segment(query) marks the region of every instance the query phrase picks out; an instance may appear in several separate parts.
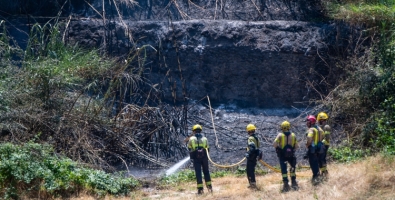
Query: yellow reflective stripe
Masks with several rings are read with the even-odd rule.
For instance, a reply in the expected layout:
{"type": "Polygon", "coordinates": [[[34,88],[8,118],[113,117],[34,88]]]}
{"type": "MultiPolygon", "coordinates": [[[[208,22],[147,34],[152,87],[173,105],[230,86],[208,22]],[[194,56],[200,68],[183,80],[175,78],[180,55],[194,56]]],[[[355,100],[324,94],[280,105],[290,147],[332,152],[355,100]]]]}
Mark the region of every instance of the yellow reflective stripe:
{"type": "Polygon", "coordinates": [[[259,142],[252,136],[251,136],[248,138],[247,145],[251,142],[253,142],[255,144],[256,148],[259,148],[259,142]]]}
{"type": "Polygon", "coordinates": [[[290,175],[291,177],[296,176],[296,173],[290,173],[290,175]]]}
{"type": "Polygon", "coordinates": [[[199,141],[198,143],[198,139],[196,137],[191,139],[191,144],[192,150],[196,150],[198,147],[207,148],[208,148],[208,145],[207,138],[202,138],[200,143],[199,141]]]}
{"type": "Polygon", "coordinates": [[[279,143],[278,138],[277,136],[276,139],[274,141],[278,144],[279,143]]]}
{"type": "Polygon", "coordinates": [[[203,184],[197,184],[198,189],[199,188],[203,188],[203,184]]]}
{"type": "Polygon", "coordinates": [[[314,142],[313,140],[315,146],[316,144],[317,146],[319,139],[319,133],[317,129],[315,128],[313,128],[314,134],[314,142]]]}
{"type": "Polygon", "coordinates": [[[284,178],[287,178],[287,174],[282,174],[283,179],[284,178]]]}
{"type": "Polygon", "coordinates": [[[211,186],[211,181],[207,181],[209,182],[206,182],[206,186],[211,186]]]}
{"type": "Polygon", "coordinates": [[[327,167],[324,167],[320,168],[320,171],[326,171],[327,169],[327,167]]]}
{"type": "Polygon", "coordinates": [[[197,145],[196,146],[195,140],[193,140],[191,141],[192,149],[195,150],[197,145]]]}
{"type": "MultiPolygon", "coordinates": [[[[282,133],[281,144],[281,149],[282,149],[287,145],[286,142],[286,138],[284,137],[286,137],[284,133],[282,133]]],[[[291,146],[294,147],[295,147],[296,141],[296,137],[294,133],[291,133],[291,146]]]]}
{"type": "Polygon", "coordinates": [[[296,143],[296,137],[294,133],[290,134],[292,135],[292,147],[295,147],[296,143]]]}
{"type": "Polygon", "coordinates": [[[260,148],[260,142],[259,141],[255,141],[257,142],[256,146],[257,144],[257,148],[260,148]]]}
{"type": "Polygon", "coordinates": [[[324,131],[325,136],[326,135],[330,134],[330,131],[324,131]]]}

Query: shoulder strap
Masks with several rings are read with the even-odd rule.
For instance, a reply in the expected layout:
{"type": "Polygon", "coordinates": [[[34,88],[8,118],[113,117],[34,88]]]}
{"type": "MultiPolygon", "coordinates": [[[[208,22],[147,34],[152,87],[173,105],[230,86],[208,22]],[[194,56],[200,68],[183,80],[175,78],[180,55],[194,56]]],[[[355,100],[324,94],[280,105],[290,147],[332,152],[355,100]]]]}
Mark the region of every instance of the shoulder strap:
{"type": "MultiPolygon", "coordinates": [[[[252,137],[254,138],[257,144],[256,143],[258,149],[260,146],[259,140],[255,135],[251,135],[250,137],[249,135],[249,138],[252,137]]],[[[247,143],[248,143],[248,142],[247,141],[247,143]]]]}
{"type": "Polygon", "coordinates": [[[257,144],[257,148],[260,148],[260,142],[258,138],[254,135],[255,140],[256,138],[257,144]]]}
{"type": "Polygon", "coordinates": [[[294,133],[291,133],[292,137],[292,146],[295,147],[296,141],[296,137],[294,133]]]}
{"type": "Polygon", "coordinates": [[[288,143],[288,136],[286,134],[282,133],[280,134],[282,134],[281,137],[281,147],[283,150],[288,143]]]}
{"type": "Polygon", "coordinates": [[[317,144],[319,140],[319,136],[320,132],[319,131],[316,127],[312,127],[313,129],[314,134],[313,138],[313,142],[315,146],[317,144]]]}
{"type": "Polygon", "coordinates": [[[199,144],[200,146],[199,141],[199,139],[197,137],[197,144],[198,142],[197,149],[199,149],[199,144]]]}

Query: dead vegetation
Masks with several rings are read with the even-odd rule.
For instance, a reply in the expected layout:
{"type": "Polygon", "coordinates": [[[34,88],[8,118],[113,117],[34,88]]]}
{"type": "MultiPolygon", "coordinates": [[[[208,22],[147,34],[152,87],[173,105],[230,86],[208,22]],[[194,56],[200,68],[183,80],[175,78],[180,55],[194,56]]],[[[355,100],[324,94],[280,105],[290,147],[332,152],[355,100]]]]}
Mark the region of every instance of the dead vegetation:
{"type": "MultiPolygon", "coordinates": [[[[293,191],[285,193],[280,192],[282,184],[281,179],[281,175],[277,173],[272,173],[258,176],[257,181],[260,191],[252,191],[247,188],[248,182],[246,176],[228,176],[212,179],[214,191],[212,195],[205,193],[203,196],[196,196],[196,182],[190,182],[164,189],[154,188],[144,188],[131,194],[131,198],[138,200],[149,199],[175,200],[180,199],[225,199],[234,200],[267,199],[332,199],[336,200],[351,199],[362,199],[373,200],[378,199],[389,200],[394,199],[395,186],[393,182],[395,178],[395,163],[392,157],[385,157],[378,155],[375,157],[370,157],[365,160],[352,163],[344,164],[333,163],[329,165],[330,175],[329,180],[314,188],[310,182],[311,171],[307,170],[302,172],[297,173],[300,188],[299,191],[293,191]]],[[[128,198],[120,198],[108,197],[104,199],[130,199],[128,198]]],[[[88,196],[83,196],[79,198],[90,199],[94,199],[88,196]]]]}

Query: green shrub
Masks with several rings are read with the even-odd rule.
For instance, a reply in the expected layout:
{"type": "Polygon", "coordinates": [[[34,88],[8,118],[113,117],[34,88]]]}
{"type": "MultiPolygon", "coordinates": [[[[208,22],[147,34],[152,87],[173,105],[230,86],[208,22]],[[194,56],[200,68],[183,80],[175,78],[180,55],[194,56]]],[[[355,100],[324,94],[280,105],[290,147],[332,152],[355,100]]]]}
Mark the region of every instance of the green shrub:
{"type": "Polygon", "coordinates": [[[332,157],[335,160],[341,162],[352,162],[366,157],[367,156],[371,155],[371,151],[369,149],[365,150],[356,148],[351,145],[353,144],[349,144],[349,145],[341,147],[335,148],[329,148],[328,153],[328,155],[332,157]]]}
{"type": "Polygon", "coordinates": [[[0,190],[3,196],[13,198],[17,196],[24,195],[25,191],[16,190],[22,185],[28,186],[31,193],[40,191],[45,192],[53,196],[62,195],[64,191],[78,192],[80,189],[92,191],[99,195],[111,194],[114,195],[127,195],[131,190],[139,185],[138,181],[132,178],[126,178],[109,174],[99,170],[95,170],[79,167],[77,163],[67,158],[57,156],[50,146],[33,143],[27,143],[21,146],[8,143],[0,144],[0,178],[1,186],[0,190]]]}

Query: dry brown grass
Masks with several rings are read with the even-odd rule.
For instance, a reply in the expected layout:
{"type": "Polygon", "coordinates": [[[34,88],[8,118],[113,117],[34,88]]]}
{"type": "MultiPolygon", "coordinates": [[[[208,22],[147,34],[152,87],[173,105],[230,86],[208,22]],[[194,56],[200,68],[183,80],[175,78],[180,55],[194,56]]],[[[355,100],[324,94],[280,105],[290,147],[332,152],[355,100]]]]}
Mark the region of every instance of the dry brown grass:
{"type": "MultiPolygon", "coordinates": [[[[274,173],[256,177],[260,191],[252,191],[247,188],[248,183],[246,177],[238,177],[230,176],[213,179],[213,186],[214,190],[213,194],[205,194],[201,196],[196,195],[195,183],[186,183],[178,186],[160,190],[153,188],[147,188],[134,192],[131,197],[117,198],[105,198],[108,199],[131,199],[142,200],[146,199],[177,200],[191,199],[240,200],[275,199],[300,199],[307,200],[312,199],[329,200],[337,200],[352,199],[357,200],[362,199],[377,200],[375,199],[386,200],[395,200],[395,162],[381,156],[371,157],[363,161],[349,164],[333,164],[329,165],[330,175],[330,179],[326,182],[318,186],[314,187],[310,184],[310,178],[311,172],[308,170],[297,173],[300,190],[286,193],[280,193],[282,183],[280,174],[274,173]]],[[[85,196],[77,199],[95,199],[85,196]]]]}

